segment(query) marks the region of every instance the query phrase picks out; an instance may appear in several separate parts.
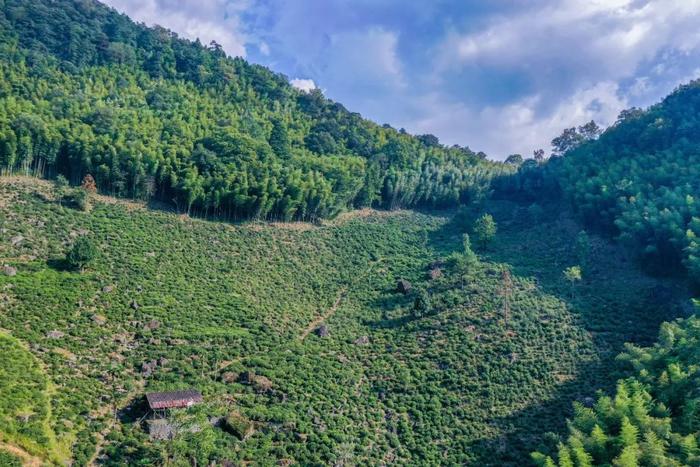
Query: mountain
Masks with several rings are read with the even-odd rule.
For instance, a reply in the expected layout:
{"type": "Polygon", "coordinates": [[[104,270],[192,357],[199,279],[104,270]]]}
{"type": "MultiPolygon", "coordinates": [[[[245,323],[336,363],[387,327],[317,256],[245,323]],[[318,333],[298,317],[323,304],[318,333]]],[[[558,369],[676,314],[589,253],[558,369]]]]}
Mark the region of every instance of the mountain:
{"type": "Polygon", "coordinates": [[[315,92],[295,90],[284,76],[225,55],[219,45],[185,41],[163,28],[147,28],[92,0],[0,0],[0,351],[0,465],[528,465],[698,465],[698,321],[690,316],[688,283],[698,282],[700,82],[683,86],[655,107],[625,111],[617,123],[603,132],[593,123],[567,130],[553,141],[555,157],[494,163],[464,147],[443,147],[433,135],[414,136],[366,120],[315,92]],[[155,417],[145,394],[184,390],[200,392],[202,402],[155,417]]]}
{"type": "Polygon", "coordinates": [[[4,172],[31,174],[53,178],[61,173],[76,185],[89,173],[101,192],[118,196],[171,203],[182,211],[231,219],[315,220],[356,207],[448,207],[482,197],[492,176],[508,169],[462,147],[444,148],[432,134],[416,137],[368,121],[325,98],[318,89],[308,93],[294,89],[285,77],[239,58],[230,59],[215,42],[208,46],[181,39],[166,29],[144,27],[93,0],[4,0],[0,9],[0,77],[0,165],[4,172]]]}

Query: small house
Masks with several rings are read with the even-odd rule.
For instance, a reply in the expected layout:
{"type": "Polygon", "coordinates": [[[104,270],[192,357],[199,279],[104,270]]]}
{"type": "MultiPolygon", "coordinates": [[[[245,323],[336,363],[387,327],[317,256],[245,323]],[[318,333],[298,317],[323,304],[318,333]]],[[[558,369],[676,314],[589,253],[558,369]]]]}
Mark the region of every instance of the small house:
{"type": "Polygon", "coordinates": [[[184,390],[168,392],[158,392],[145,394],[150,410],[163,410],[177,408],[187,408],[202,403],[203,399],[201,393],[195,390],[190,389],[184,390]]]}

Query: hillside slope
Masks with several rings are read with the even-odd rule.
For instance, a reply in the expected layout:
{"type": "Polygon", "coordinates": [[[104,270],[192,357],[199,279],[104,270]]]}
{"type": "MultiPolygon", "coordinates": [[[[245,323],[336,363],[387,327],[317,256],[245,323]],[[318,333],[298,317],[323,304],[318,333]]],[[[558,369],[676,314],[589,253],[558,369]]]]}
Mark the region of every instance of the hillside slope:
{"type": "Polygon", "coordinates": [[[308,93],[294,89],[285,77],[239,58],[229,59],[217,44],[206,46],[181,39],[163,28],[146,28],[93,0],[4,0],[0,5],[0,169],[7,173],[34,174],[51,178],[63,174],[75,185],[90,173],[103,193],[144,200],[155,199],[175,205],[179,210],[230,219],[316,220],[356,207],[445,207],[482,198],[493,176],[510,168],[483,160],[486,156],[461,147],[444,148],[433,135],[415,136],[367,121],[324,97],[318,89],[308,93]]]}
{"type": "Polygon", "coordinates": [[[534,223],[513,215],[521,210],[510,202],[488,204],[500,227],[495,248],[482,251],[480,263],[464,270],[446,262],[433,280],[427,277],[429,263],[459,255],[464,216],[362,211],[322,225],[250,223],[231,225],[194,220],[100,197],[90,213],[59,206],[50,185],[25,178],[2,178],[0,183],[2,224],[1,257],[18,274],[0,277],[4,298],[0,326],[25,343],[45,363],[47,376],[55,386],[50,424],[59,444],[72,445],[72,457],[78,466],[95,457],[107,465],[159,462],[167,455],[175,464],[216,460],[276,462],[286,459],[300,464],[359,463],[519,465],[543,434],[560,426],[572,400],[593,396],[596,388],[612,387],[614,360],[624,341],[651,342],[661,321],[683,312],[670,306],[668,314],[650,313],[660,289],[668,297],[678,297],[677,290],[625,267],[618,250],[594,237],[591,258],[597,269],[574,292],[561,275],[562,269],[576,262],[571,245],[578,230],[575,224],[553,211],[534,223]],[[168,442],[151,442],[141,421],[143,392],[194,386],[203,392],[206,404],[179,415],[181,425],[199,427],[168,442]],[[79,236],[88,236],[100,246],[100,257],[83,273],[63,269],[62,257],[79,236]],[[412,297],[395,292],[398,278],[409,279],[415,288],[429,290],[430,312],[416,316],[412,297]],[[208,423],[208,418],[228,415],[249,424],[254,433],[242,440],[208,423]],[[504,267],[512,270],[508,313],[504,312],[504,267]],[[327,325],[328,338],[307,331],[317,323],[327,325]]]}
{"type": "Polygon", "coordinates": [[[571,201],[572,206],[589,226],[605,231],[615,236],[639,257],[643,265],[652,271],[673,274],[687,272],[693,281],[700,284],[700,143],[700,81],[695,81],[678,89],[660,103],[644,111],[636,109],[624,112],[617,123],[597,139],[572,150],[563,157],[553,160],[549,169],[571,201]]]}

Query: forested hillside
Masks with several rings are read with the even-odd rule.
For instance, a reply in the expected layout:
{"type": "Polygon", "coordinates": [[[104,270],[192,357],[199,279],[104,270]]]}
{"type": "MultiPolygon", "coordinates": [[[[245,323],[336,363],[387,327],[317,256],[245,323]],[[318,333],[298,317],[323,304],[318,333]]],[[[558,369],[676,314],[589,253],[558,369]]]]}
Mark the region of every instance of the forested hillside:
{"type": "Polygon", "coordinates": [[[144,27],[93,0],[1,0],[0,5],[0,162],[3,172],[31,174],[52,178],[61,173],[77,185],[87,173],[93,176],[101,193],[144,200],[155,199],[175,204],[178,210],[226,218],[297,219],[310,220],[333,216],[347,208],[373,206],[392,208],[418,206],[443,208],[483,197],[492,176],[509,167],[485,161],[485,156],[460,147],[444,148],[432,134],[416,137],[368,121],[325,98],[318,90],[307,93],[294,89],[285,77],[240,59],[227,58],[219,45],[189,42],[164,29],[144,27]]]}
{"type": "Polygon", "coordinates": [[[686,271],[696,284],[700,283],[700,157],[700,81],[695,81],[678,89],[660,103],[646,110],[632,109],[623,112],[616,123],[597,139],[574,129],[567,130],[555,143],[564,151],[542,166],[523,164],[516,182],[509,180],[507,186],[510,191],[517,185],[520,194],[532,198],[553,198],[563,194],[586,225],[616,238],[633,252],[648,270],[657,273],[681,275],[686,271]]]}

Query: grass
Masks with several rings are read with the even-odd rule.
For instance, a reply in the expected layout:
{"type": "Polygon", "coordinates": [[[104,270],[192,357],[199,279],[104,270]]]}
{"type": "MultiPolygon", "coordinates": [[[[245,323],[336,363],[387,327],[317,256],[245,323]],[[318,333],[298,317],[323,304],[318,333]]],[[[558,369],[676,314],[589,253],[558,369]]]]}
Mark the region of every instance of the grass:
{"type": "Polygon", "coordinates": [[[273,464],[285,459],[304,465],[349,463],[521,465],[547,431],[561,428],[561,413],[570,411],[571,400],[590,396],[615,381],[614,357],[625,341],[648,342],[655,337],[658,324],[679,310],[660,313],[649,297],[659,287],[669,290],[674,300],[682,298],[670,285],[642,275],[620,259],[618,250],[594,236],[590,270],[573,296],[561,272],[575,262],[572,245],[578,229],[569,219],[549,218],[537,223],[517,218],[518,206],[493,202],[486,206],[500,226],[494,246],[480,253],[481,264],[465,272],[446,266],[440,279],[428,280],[428,264],[459,251],[464,227],[452,213],[384,212],[365,211],[320,225],[227,224],[188,219],[117,202],[99,203],[87,214],[53,204],[49,185],[24,179],[5,179],[0,184],[1,258],[19,271],[15,277],[0,276],[4,307],[0,322],[41,361],[54,388],[48,422],[58,445],[72,445],[72,459],[80,466],[92,458],[100,431],[107,436],[100,460],[109,465],[169,462],[174,465],[206,464],[212,459],[273,464]],[[196,387],[203,392],[206,404],[179,415],[200,429],[170,442],[152,444],[138,421],[141,407],[134,397],[144,391],[196,387]],[[60,269],[60,261],[73,240],[86,233],[100,245],[100,257],[82,274],[60,269]],[[434,312],[418,320],[412,316],[412,298],[394,292],[400,277],[429,290],[434,312]],[[233,414],[251,422],[255,432],[244,440],[209,425],[208,418],[233,414]],[[252,371],[271,380],[273,389],[265,392],[221,375],[252,371]],[[502,269],[508,267],[513,273],[510,313],[504,316],[502,269]],[[330,335],[324,339],[312,333],[300,339],[310,325],[324,316],[330,335]],[[142,362],[165,359],[148,378],[141,373],[142,362]],[[120,419],[113,430],[107,426],[115,405],[120,419]],[[21,244],[12,247],[10,238],[23,237],[21,244]]]}

